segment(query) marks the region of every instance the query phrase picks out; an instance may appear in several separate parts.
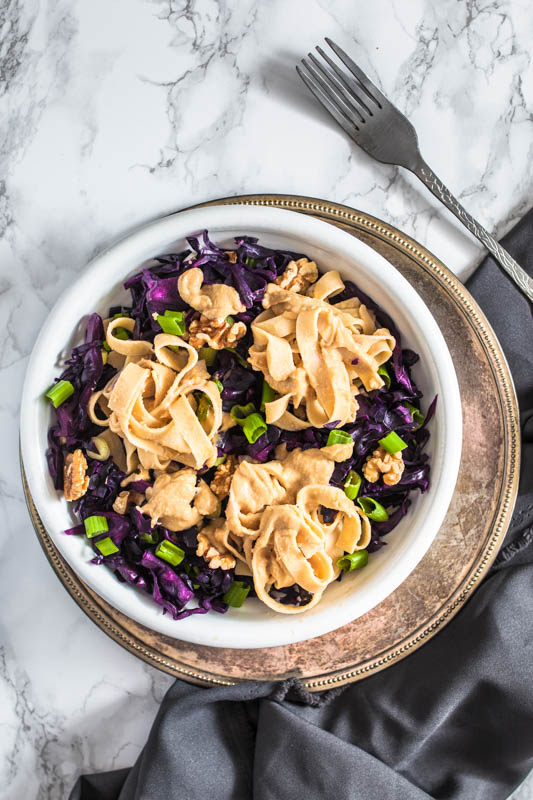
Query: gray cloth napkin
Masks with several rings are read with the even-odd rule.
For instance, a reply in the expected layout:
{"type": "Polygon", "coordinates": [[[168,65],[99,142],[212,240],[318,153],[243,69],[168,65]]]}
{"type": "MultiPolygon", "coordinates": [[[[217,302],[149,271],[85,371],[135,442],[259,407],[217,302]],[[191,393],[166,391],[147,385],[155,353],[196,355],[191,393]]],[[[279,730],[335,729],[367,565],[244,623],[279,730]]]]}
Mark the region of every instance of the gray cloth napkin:
{"type": "MultiPolygon", "coordinates": [[[[432,640],[400,663],[355,685],[320,695],[309,695],[295,678],[280,684],[251,683],[211,689],[196,688],[178,680],[164,698],[145,748],[131,769],[80,777],[69,798],[74,800],[296,800],[503,800],[533,767],[533,322],[531,305],[491,259],[487,257],[468,285],[493,325],[509,361],[515,380],[521,411],[523,454],[520,493],[510,530],[492,571],[460,613],[432,640]]],[[[533,209],[502,242],[533,276],[533,209]]]]}

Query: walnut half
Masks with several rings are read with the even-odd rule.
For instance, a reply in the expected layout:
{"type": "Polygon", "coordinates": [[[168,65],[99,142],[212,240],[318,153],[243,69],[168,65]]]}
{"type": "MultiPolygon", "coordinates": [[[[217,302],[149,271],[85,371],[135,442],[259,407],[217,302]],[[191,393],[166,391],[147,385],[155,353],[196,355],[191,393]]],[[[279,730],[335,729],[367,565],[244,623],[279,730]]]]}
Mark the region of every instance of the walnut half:
{"type": "Polygon", "coordinates": [[[316,263],[305,258],[290,261],[285,270],[274,282],[281,287],[280,288],[298,293],[302,293],[306,291],[310,285],[316,281],[318,277],[318,271],[316,263]]]}
{"type": "Polygon", "coordinates": [[[221,500],[228,496],[232,478],[238,464],[237,457],[233,455],[229,455],[224,462],[217,467],[210,485],[211,491],[221,500]]]}
{"type": "Polygon", "coordinates": [[[64,495],[66,500],[71,502],[79,499],[86,493],[89,483],[89,478],[86,474],[88,466],[84,455],[81,449],[77,449],[72,453],[68,453],[65,458],[64,467],[64,495]]]}
{"type": "Polygon", "coordinates": [[[235,558],[226,551],[224,553],[224,547],[216,541],[216,530],[213,526],[209,526],[197,534],[198,547],[197,545],[196,555],[201,556],[206,560],[210,568],[214,569],[219,568],[226,570],[232,569],[236,563],[235,558]]]}
{"type": "Polygon", "coordinates": [[[228,323],[226,319],[220,320],[212,320],[202,315],[198,320],[191,321],[189,328],[189,344],[196,349],[208,346],[218,350],[233,346],[234,344],[246,334],[246,325],[242,322],[238,322],[228,323]]]}
{"type": "Polygon", "coordinates": [[[387,452],[384,448],[380,446],[368,457],[362,469],[365,478],[368,482],[373,483],[377,482],[380,476],[383,475],[383,481],[387,486],[392,486],[398,483],[402,476],[405,467],[401,450],[393,454],[387,452]]]}

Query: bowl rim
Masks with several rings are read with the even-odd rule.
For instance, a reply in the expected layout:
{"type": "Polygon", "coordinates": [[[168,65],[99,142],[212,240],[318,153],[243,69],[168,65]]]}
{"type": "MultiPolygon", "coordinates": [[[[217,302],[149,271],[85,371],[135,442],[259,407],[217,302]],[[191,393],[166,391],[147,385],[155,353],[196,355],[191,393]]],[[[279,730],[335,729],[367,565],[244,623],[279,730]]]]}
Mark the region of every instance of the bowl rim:
{"type": "MultiPolygon", "coordinates": [[[[317,636],[340,627],[365,613],[387,597],[412,571],[426,552],[437,533],[451,501],[460,464],[462,429],[461,405],[456,375],[448,348],[433,316],[416,291],[394,266],[361,240],[325,221],[289,210],[268,207],[229,205],[210,205],[178,212],[152,221],[119,239],[94,258],[57,300],[39,333],[27,367],[21,405],[21,448],[29,487],[39,514],[53,541],[72,568],[93,590],[121,612],[152,629],[169,636],[197,644],[219,647],[248,648],[285,645],[317,636]],[[370,264],[380,269],[383,278],[391,282],[387,287],[391,294],[400,297],[416,318],[416,328],[431,337],[433,350],[438,354],[438,372],[446,391],[440,402],[439,414],[443,415],[447,450],[445,473],[441,472],[424,528],[426,535],[417,548],[403,552],[388,573],[381,587],[374,586],[359,603],[351,598],[338,609],[321,609],[321,603],[309,614],[289,615],[270,614],[287,621],[285,625],[266,620],[259,627],[248,620],[239,621],[232,610],[222,617],[213,614],[194,615],[178,624],[162,614],[160,609],[147,594],[139,604],[132,598],[142,594],[127,587],[127,592],[109,570],[87,569],[74,554],[68,542],[74,538],[65,536],[56,526],[51,506],[57,509],[62,500],[43,480],[44,452],[34,446],[40,431],[35,405],[43,402],[42,365],[49,365],[47,376],[58,373],[52,362],[65,344],[65,339],[57,345],[56,327],[58,318],[70,305],[76,305],[76,295],[90,288],[95,279],[102,278],[104,291],[117,289],[127,275],[132,274],[149,256],[135,257],[142,248],[151,250],[153,256],[162,252],[156,241],[180,239],[202,228],[209,228],[214,238],[224,235],[223,230],[275,231],[279,235],[305,237],[334,253],[341,254],[367,272],[370,264]],[[111,283],[105,281],[107,270],[118,263],[123,264],[111,283]]],[[[92,302],[84,314],[89,313],[96,306],[92,302]]]]}

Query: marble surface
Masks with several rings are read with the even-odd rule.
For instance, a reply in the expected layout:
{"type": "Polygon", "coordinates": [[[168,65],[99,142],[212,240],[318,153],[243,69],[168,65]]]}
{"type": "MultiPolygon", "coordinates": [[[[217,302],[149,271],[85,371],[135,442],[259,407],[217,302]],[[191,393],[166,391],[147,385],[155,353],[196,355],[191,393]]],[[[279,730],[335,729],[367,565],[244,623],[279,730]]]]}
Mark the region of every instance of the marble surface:
{"type": "MultiPolygon", "coordinates": [[[[348,48],[415,124],[425,159],[479,220],[499,236],[530,206],[532,184],[533,76],[530,60],[533,24],[529,0],[379,0],[365,4],[346,0],[238,0],[90,0],[4,0],[0,5],[0,163],[0,417],[4,456],[0,464],[0,497],[4,524],[0,530],[0,782],[3,800],[65,799],[78,773],[130,765],[139,752],[170,678],[135,659],[100,632],[71,601],[48,565],[34,535],[24,504],[18,469],[17,407],[28,355],[51,305],[95,253],[140,223],[197,201],[246,192],[290,192],[313,195],[350,204],[390,221],[428,246],[464,279],[482,256],[482,249],[407,172],[375,163],[349,143],[300,85],[293,67],[298,58],[326,34],[348,48]]],[[[515,800],[533,798],[532,779],[516,791],[515,800]]]]}

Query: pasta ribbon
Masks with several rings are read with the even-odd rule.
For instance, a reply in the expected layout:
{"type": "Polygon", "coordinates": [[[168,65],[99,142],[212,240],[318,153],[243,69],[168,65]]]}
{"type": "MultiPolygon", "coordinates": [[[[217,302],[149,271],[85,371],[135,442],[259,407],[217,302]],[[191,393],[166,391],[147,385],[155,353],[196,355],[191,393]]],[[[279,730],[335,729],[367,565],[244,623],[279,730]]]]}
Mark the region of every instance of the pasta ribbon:
{"type": "Polygon", "coordinates": [[[255,319],[251,326],[254,342],[250,349],[249,360],[253,368],[261,371],[268,383],[280,396],[265,405],[266,422],[287,430],[301,430],[310,426],[321,427],[334,421],[341,425],[355,419],[358,406],[356,395],[379,388],[384,384],[377,370],[391,357],[396,341],[387,328],[376,328],[375,314],[355,297],[332,305],[329,301],[345,288],[338,271],[329,271],[309,287],[307,296],[269,284],[262,302],[266,310],[255,319]]]}
{"type": "Polygon", "coordinates": [[[129,474],[139,466],[143,470],[166,470],[173,460],[198,470],[205,465],[212,466],[217,458],[216,437],[222,424],[222,407],[220,393],[205,368],[205,362],[198,360],[198,352],[181,338],[170,334],[156,334],[153,347],[150,342],[116,338],[114,331],[120,326],[133,333],[134,321],[126,316],[108,321],[106,339],[112,351],[124,357],[123,365],[103,390],[93,393],[88,404],[88,412],[92,421],[102,427],[107,427],[114,450],[114,460],[122,465],[129,474]],[[197,396],[200,392],[208,398],[210,411],[203,425],[196,416],[197,396]],[[122,453],[118,443],[122,441],[122,453]]]}
{"type": "Polygon", "coordinates": [[[341,490],[329,484],[336,462],[345,460],[351,456],[354,445],[346,444],[306,450],[280,451],[278,459],[260,465],[242,461],[232,479],[225,520],[217,519],[210,524],[208,531],[222,553],[232,555],[251,571],[257,596],[268,606],[278,612],[291,614],[304,612],[318,603],[326,587],[339,576],[338,560],[344,553],[366,548],[370,542],[371,532],[369,519],[341,490]],[[279,590],[297,584],[314,596],[307,605],[293,606],[281,603],[269,594],[272,588],[279,590]],[[324,507],[336,512],[332,521],[326,524],[323,517],[324,507]]]}

